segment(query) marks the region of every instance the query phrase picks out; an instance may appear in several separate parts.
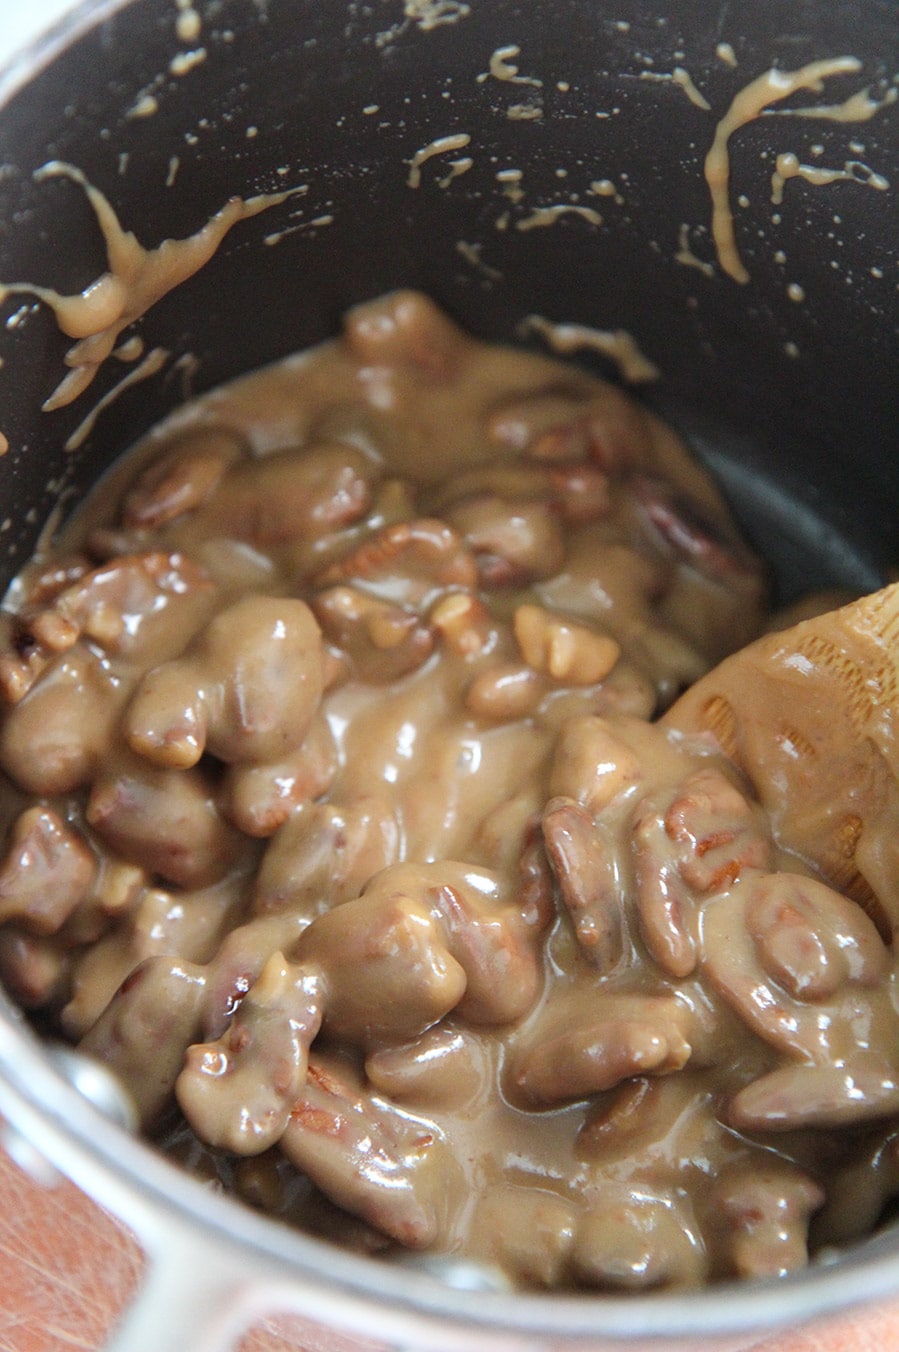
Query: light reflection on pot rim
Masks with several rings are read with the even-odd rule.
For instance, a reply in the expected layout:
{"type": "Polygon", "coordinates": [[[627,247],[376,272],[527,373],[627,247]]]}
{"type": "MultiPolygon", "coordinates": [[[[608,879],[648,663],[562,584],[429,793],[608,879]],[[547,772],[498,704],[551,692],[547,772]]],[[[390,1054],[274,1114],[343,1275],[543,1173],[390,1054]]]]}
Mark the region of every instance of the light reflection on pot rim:
{"type": "MultiPolygon", "coordinates": [[[[188,1240],[221,1255],[229,1274],[239,1274],[257,1293],[246,1305],[268,1314],[273,1304],[371,1335],[374,1318],[380,1335],[413,1338],[420,1347],[483,1346],[486,1336],[532,1341],[551,1338],[577,1346],[615,1337],[644,1347],[647,1339],[737,1336],[749,1343],[768,1330],[895,1295],[899,1280],[899,1236],[877,1237],[846,1255],[772,1284],[723,1285],[696,1292],[635,1296],[577,1296],[461,1290],[410,1264],[390,1265],[346,1252],[336,1257],[333,1248],[256,1214],[232,1200],[213,1193],[102,1116],[53,1065],[19,1014],[0,996],[0,1112],[30,1143],[93,1197],[134,1228],[151,1253],[163,1257],[169,1245],[176,1260],[188,1240]]],[[[90,28],[126,8],[131,0],[83,0],[0,71],[0,107],[90,28]]]]}
{"type": "MultiPolygon", "coordinates": [[[[519,1347],[551,1336],[577,1348],[613,1338],[639,1345],[646,1340],[745,1337],[744,1347],[767,1331],[894,1296],[899,1275],[899,1240],[879,1238],[858,1247],[843,1260],[821,1263],[773,1283],[719,1285],[698,1291],[625,1296],[506,1293],[464,1289],[439,1281],[413,1263],[393,1264],[344,1252],[336,1264],[333,1248],[256,1214],[232,1199],[212,1192],[106,1118],[61,1075],[5,997],[0,997],[0,1113],[47,1159],[136,1232],[150,1256],[182,1263],[185,1246],[206,1248],[205,1272],[217,1272],[216,1291],[226,1273],[226,1290],[243,1281],[240,1303],[243,1314],[299,1313],[369,1335],[376,1317],[379,1335],[415,1337],[418,1346],[437,1349],[474,1346],[487,1335],[514,1336],[519,1347]]],[[[190,1285],[202,1292],[198,1266],[191,1264],[190,1285]]]]}

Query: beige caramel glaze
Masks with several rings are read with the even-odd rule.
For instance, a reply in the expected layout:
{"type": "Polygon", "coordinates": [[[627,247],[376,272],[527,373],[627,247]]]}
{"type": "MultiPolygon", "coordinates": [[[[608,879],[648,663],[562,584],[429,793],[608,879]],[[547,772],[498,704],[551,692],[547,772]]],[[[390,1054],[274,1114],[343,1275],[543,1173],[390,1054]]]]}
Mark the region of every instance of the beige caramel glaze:
{"type": "MultiPolygon", "coordinates": [[[[737,131],[800,90],[820,90],[829,77],[860,71],[861,63],[854,57],[846,56],[812,62],[792,72],[773,68],[753,80],[736,95],[725,115],[717,125],[711,146],[706,156],[704,170],[712,205],[712,232],[720,267],[738,283],[747,284],[751,277],[739,253],[730,201],[730,170],[729,141],[737,131]]],[[[895,101],[897,91],[891,88],[881,101],[873,100],[867,90],[859,91],[839,105],[814,105],[776,111],[780,114],[845,122],[867,121],[881,108],[895,101]]]]}
{"type": "MultiPolygon", "coordinates": [[[[72,403],[91,385],[101,367],[114,352],[122,334],[168,293],[201,270],[215,254],[232,227],[283,202],[293,195],[293,190],[247,198],[232,197],[200,230],[185,239],[166,239],[154,249],[146,249],[132,232],[124,229],[108,199],[74,165],[52,160],[35,173],[35,181],[64,176],[84,189],[103,236],[107,254],[107,269],[80,293],[69,295],[29,282],[0,282],[0,301],[11,295],[33,295],[53,310],[61,332],[76,341],[65,356],[69,373],[43,405],[47,413],[72,403]]],[[[81,443],[77,432],[70,449],[81,443]]]]}
{"type": "MultiPolygon", "coordinates": [[[[767,752],[757,723],[746,754],[728,739],[742,706],[740,666],[709,669],[763,632],[763,570],[739,540],[716,491],[674,434],[616,388],[544,356],[474,342],[420,295],[398,293],[350,311],[340,339],[209,395],[156,431],[97,493],[63,543],[43,551],[16,581],[0,619],[0,754],[7,833],[0,862],[0,975],[19,1001],[122,1078],[149,1133],[176,1158],[265,1210],[356,1249],[422,1249],[481,1261],[521,1286],[626,1290],[786,1273],[807,1262],[809,1219],[823,1207],[823,1236],[864,1229],[899,1177],[889,1132],[899,1110],[899,1019],[892,1001],[896,858],[885,835],[863,835],[858,858],[870,892],[893,891],[880,908],[816,864],[816,841],[843,840],[841,821],[787,813],[763,777],[790,748],[767,752]],[[872,1181],[854,1218],[830,1205],[861,1172],[872,1181]],[[692,683],[719,701],[694,710],[692,683]]],[[[887,733],[859,696],[855,729],[869,741],[887,733]]],[[[857,689],[856,667],[833,668],[836,693],[857,689]]],[[[759,640],[788,654],[790,632],[759,640]]]]}

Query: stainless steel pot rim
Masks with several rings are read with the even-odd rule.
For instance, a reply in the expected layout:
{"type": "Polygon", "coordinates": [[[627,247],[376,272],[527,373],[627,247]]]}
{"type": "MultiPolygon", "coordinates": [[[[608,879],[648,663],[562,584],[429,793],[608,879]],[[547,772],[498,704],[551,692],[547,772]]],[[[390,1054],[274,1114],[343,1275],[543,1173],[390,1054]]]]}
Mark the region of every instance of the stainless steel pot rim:
{"type": "MultiPolygon", "coordinates": [[[[272,1291],[302,1290],[305,1310],[327,1316],[349,1306],[368,1311],[387,1327],[393,1314],[436,1321],[443,1327],[473,1333],[496,1332],[573,1342],[602,1336],[645,1344],[647,1339],[720,1337],[767,1329],[894,1297],[899,1283],[899,1240],[879,1238],[832,1263],[814,1265],[803,1273],[771,1283],[724,1285],[694,1292],[632,1296],[515,1293],[457,1290],[418,1270],[342,1252],[281,1225],[211,1191],[104,1117],[58,1072],[20,1015],[0,997],[0,1114],[93,1198],[135,1229],[150,1251],[176,1228],[230,1256],[233,1270],[245,1265],[248,1281],[272,1291]]],[[[86,31],[125,8],[131,0],[79,0],[59,22],[18,54],[0,75],[0,107],[86,31]]]]}
{"type": "Polygon", "coordinates": [[[54,61],[57,56],[91,27],[111,17],[126,6],[131,0],[76,0],[58,21],[52,24],[12,56],[6,64],[0,67],[0,108],[22,87],[32,80],[54,61]]]}
{"type": "Polygon", "coordinates": [[[861,1249],[835,1263],[813,1265],[802,1274],[768,1283],[723,1285],[694,1292],[632,1296],[513,1293],[456,1290],[417,1270],[341,1251],[258,1215],[224,1195],[217,1195],[105,1118],[60,1075],[20,1017],[0,1011],[0,1112],[71,1179],[146,1239],[148,1213],[164,1232],[176,1225],[247,1263],[247,1280],[277,1291],[293,1284],[317,1295],[333,1314],[335,1300],[363,1302],[386,1321],[390,1311],[435,1319],[442,1324],[572,1340],[599,1336],[633,1340],[677,1336],[707,1337],[762,1330],[894,1296],[899,1275],[899,1254],[893,1251],[866,1253],[861,1249]]]}

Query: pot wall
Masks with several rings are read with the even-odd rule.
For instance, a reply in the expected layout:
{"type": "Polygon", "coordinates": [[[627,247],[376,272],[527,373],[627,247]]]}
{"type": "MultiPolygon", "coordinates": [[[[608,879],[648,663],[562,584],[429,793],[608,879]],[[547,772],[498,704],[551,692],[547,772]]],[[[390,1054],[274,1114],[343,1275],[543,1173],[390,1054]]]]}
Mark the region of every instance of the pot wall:
{"type": "MultiPolygon", "coordinates": [[[[858,124],[778,115],[762,117],[731,137],[732,189],[738,245],[751,280],[741,286],[718,267],[710,238],[711,204],[702,164],[718,123],[739,91],[774,64],[791,70],[818,59],[854,56],[861,67],[791,99],[788,106],[837,103],[864,87],[875,100],[894,97],[895,9],[889,0],[837,7],[818,0],[761,0],[739,16],[727,5],[559,0],[550,8],[502,0],[485,7],[454,0],[270,1],[223,0],[200,11],[195,35],[169,0],[138,0],[104,20],[10,100],[0,115],[0,277],[76,290],[97,276],[105,262],[99,234],[80,188],[62,179],[35,183],[32,172],[53,157],[73,162],[111,199],[123,222],[147,245],[194,231],[232,195],[307,185],[305,194],[234,231],[209,266],[153,309],[139,331],[174,354],[166,370],[119,401],[76,457],[60,450],[90,400],[49,416],[36,411],[58,381],[67,344],[44,309],[3,335],[0,399],[12,452],[0,466],[0,493],[38,501],[35,520],[8,528],[10,568],[31,546],[60,480],[80,490],[113,455],[184,396],[176,359],[189,356],[197,391],[328,335],[347,304],[403,284],[422,287],[478,334],[512,341],[527,314],[631,333],[662,376],[647,392],[716,453],[758,544],[774,553],[787,592],[805,555],[803,584],[842,581],[870,588],[895,561],[894,511],[899,492],[895,405],[897,293],[890,280],[896,259],[893,192],[848,179],[825,185],[788,181],[779,210],[770,201],[775,155],[789,150],[814,168],[861,164],[889,183],[899,180],[895,104],[858,124]],[[422,164],[420,187],[410,188],[410,160],[428,143],[461,135],[471,142],[422,164]],[[517,46],[519,84],[489,73],[492,54],[517,46]],[[535,207],[568,206],[551,225],[527,226],[535,207]],[[685,70],[710,109],[699,107],[670,75],[685,70]],[[519,204],[499,174],[521,171],[519,204]],[[462,158],[472,167],[446,183],[451,160],[462,158]],[[705,270],[677,260],[684,243],[705,270]],[[605,180],[616,195],[590,193],[605,180]]],[[[105,369],[94,390],[108,389],[122,372],[105,369]]]]}
{"type": "MultiPolygon", "coordinates": [[[[421,287],[477,334],[516,342],[527,315],[629,333],[662,377],[643,391],[686,429],[722,479],[755,542],[773,558],[782,595],[807,585],[875,586],[897,560],[896,323],[894,193],[867,181],[787,182],[779,211],[770,200],[775,155],[790,150],[803,162],[838,169],[855,160],[892,184],[899,182],[896,106],[888,105],[861,124],[778,116],[760,118],[731,139],[738,244],[751,279],[743,286],[721,271],[713,248],[703,159],[735,95],[773,64],[789,70],[819,59],[855,56],[861,68],[796,97],[791,106],[834,105],[867,86],[873,101],[890,98],[898,23],[892,2],[833,7],[822,0],[758,1],[747,15],[722,6],[557,0],[552,4],[316,0],[225,0],[198,8],[199,29],[190,41],[170,0],[138,0],[127,7],[103,6],[104,19],[23,87],[8,89],[0,120],[0,278],[80,291],[106,266],[101,237],[82,188],[65,178],[35,182],[33,172],[52,158],[77,165],[146,246],[194,232],[232,196],[307,187],[288,202],[236,227],[207,267],[155,305],[137,327],[146,344],[172,353],[161,371],[114,401],[77,452],[62,449],[85,415],[122,378],[122,367],[107,362],[89,393],[66,410],[43,415],[39,406],[59,382],[68,345],[49,311],[22,298],[6,300],[0,346],[0,428],[12,447],[0,463],[5,579],[23,562],[56,501],[71,504],[121,450],[185,397],[332,334],[345,306],[399,285],[421,287]],[[420,186],[409,186],[415,153],[445,137],[471,139],[422,163],[420,186]],[[492,57],[513,46],[518,83],[490,73],[492,57]],[[671,76],[685,69],[710,108],[698,107],[671,76]],[[548,224],[527,225],[536,208],[563,207],[548,224]],[[451,161],[469,159],[471,167],[451,177],[451,161]]],[[[577,358],[608,373],[595,353],[577,358]]]]}

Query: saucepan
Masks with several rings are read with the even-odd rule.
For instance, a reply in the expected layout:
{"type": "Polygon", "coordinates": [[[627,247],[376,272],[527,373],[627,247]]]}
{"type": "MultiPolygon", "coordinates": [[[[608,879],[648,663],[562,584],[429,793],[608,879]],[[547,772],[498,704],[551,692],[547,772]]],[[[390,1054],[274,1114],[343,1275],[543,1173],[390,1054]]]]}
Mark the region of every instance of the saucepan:
{"type": "MultiPolygon", "coordinates": [[[[0,76],[0,279],[5,283],[0,340],[0,549],[4,585],[27,558],[49,520],[65,516],[120,452],[185,398],[333,334],[346,307],[400,286],[422,289],[475,335],[541,348],[551,329],[590,370],[639,383],[641,396],[677,424],[718,480],[751,543],[769,560],[779,601],[813,588],[877,589],[899,562],[897,418],[897,16],[892,0],[826,6],[815,0],[759,0],[751,6],[652,0],[491,0],[87,0],[0,76]],[[122,344],[140,338],[72,401],[54,401],[72,339],[51,296],[78,293],[104,272],[111,219],[149,250],[218,222],[214,244],[176,285],[147,285],[122,344]]],[[[746,1347],[764,1331],[887,1297],[899,1285],[899,1232],[889,1229],[784,1281],[637,1298],[507,1293],[464,1265],[398,1266],[336,1251],[208,1191],[133,1137],[117,1096],[99,1071],[45,1043],[6,998],[0,999],[0,1102],[8,1146],[35,1169],[60,1170],[133,1229],[148,1257],[141,1290],[114,1343],[120,1349],[227,1347],[260,1311],[292,1310],[319,1324],[318,1346],[359,1346],[372,1337],[395,1348],[482,1349],[746,1347]]]]}

